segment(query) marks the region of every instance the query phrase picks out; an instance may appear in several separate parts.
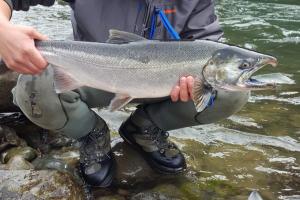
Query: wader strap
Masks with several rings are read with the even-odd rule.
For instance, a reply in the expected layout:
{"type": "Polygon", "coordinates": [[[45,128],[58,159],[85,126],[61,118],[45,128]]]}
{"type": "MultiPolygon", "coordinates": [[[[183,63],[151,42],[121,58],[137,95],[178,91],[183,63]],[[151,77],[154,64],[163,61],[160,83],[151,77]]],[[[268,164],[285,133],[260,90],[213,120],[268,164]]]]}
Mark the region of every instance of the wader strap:
{"type": "Polygon", "coordinates": [[[173,39],[178,40],[180,40],[180,36],[179,35],[174,28],[173,28],[165,14],[161,9],[157,8],[155,8],[151,20],[151,27],[149,37],[151,39],[153,39],[156,29],[157,20],[157,16],[159,16],[164,26],[173,39]]]}
{"type": "MultiPolygon", "coordinates": [[[[162,10],[158,8],[154,8],[154,12],[151,19],[151,27],[149,35],[149,39],[153,39],[156,29],[157,20],[157,16],[159,16],[164,26],[173,39],[178,40],[180,40],[180,36],[179,35],[174,28],[173,28],[165,14],[162,10]]],[[[218,93],[214,90],[208,103],[206,107],[212,107],[216,98],[217,94],[218,93]]]]}

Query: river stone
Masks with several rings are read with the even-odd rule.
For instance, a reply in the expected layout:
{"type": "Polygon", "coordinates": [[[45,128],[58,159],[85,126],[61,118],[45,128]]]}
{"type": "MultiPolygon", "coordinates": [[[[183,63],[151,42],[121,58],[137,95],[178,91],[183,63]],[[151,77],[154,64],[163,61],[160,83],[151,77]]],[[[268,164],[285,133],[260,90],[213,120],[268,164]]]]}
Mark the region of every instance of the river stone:
{"type": "Polygon", "coordinates": [[[14,171],[0,170],[0,199],[8,199],[37,200],[44,199],[67,200],[80,200],[84,199],[83,191],[79,185],[67,174],[56,171],[44,170],[40,171],[26,170],[16,170],[14,171]]]}
{"type": "Polygon", "coordinates": [[[54,158],[55,159],[63,160],[65,163],[73,167],[76,167],[79,163],[80,157],[79,150],[74,148],[75,147],[65,147],[67,148],[62,148],[59,150],[55,150],[51,151],[50,156],[54,158]]]}
{"type": "Polygon", "coordinates": [[[26,142],[18,136],[14,130],[6,126],[0,126],[0,153],[6,150],[11,147],[21,146],[23,147],[27,146],[26,142]]]}
{"type": "Polygon", "coordinates": [[[149,182],[157,180],[161,175],[152,170],[150,166],[146,163],[144,159],[140,154],[121,139],[119,137],[118,142],[115,139],[114,143],[116,143],[113,147],[112,149],[114,153],[116,162],[117,164],[116,176],[116,180],[115,184],[120,185],[127,186],[131,186],[140,183],[144,183],[146,179],[148,183],[149,182]]]}
{"type": "Polygon", "coordinates": [[[12,157],[8,162],[5,167],[6,170],[27,170],[34,169],[34,167],[31,163],[26,160],[21,156],[17,156],[19,155],[12,157]]]}
{"type": "Polygon", "coordinates": [[[32,163],[34,166],[36,170],[54,170],[59,171],[65,173],[67,173],[73,177],[78,183],[82,183],[82,181],[78,172],[78,169],[73,166],[71,166],[64,161],[65,160],[56,159],[50,156],[51,155],[46,155],[46,156],[39,158],[35,159],[32,163]]]}
{"type": "Polygon", "coordinates": [[[33,159],[37,157],[37,151],[34,149],[28,146],[26,147],[16,147],[12,148],[7,151],[2,153],[1,156],[1,161],[2,163],[6,163],[12,158],[17,155],[22,157],[26,160],[28,161],[32,161],[33,159]]]}

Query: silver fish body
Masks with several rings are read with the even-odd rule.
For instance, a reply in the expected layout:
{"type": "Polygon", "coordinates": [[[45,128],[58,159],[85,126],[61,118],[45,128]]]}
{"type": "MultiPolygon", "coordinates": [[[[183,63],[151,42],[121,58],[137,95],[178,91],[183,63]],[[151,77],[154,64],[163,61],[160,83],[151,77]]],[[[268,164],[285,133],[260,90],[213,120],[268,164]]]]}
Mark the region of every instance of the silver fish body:
{"type": "Polygon", "coordinates": [[[69,74],[82,85],[88,86],[115,93],[123,94],[127,94],[134,98],[151,98],[169,96],[171,89],[178,81],[181,76],[192,75],[201,75],[202,69],[209,59],[215,50],[226,47],[225,44],[207,41],[183,42],[171,42],[147,41],[135,42],[120,45],[104,43],[106,44],[79,42],[66,42],[54,41],[44,42],[38,47],[48,62],[63,69],[67,73],[69,74]]]}
{"type": "MultiPolygon", "coordinates": [[[[110,32],[110,39],[108,43],[98,43],[71,41],[48,41],[38,42],[36,45],[48,62],[54,66],[55,76],[55,85],[57,92],[62,92],[84,86],[88,86],[117,94],[111,103],[111,110],[115,110],[125,105],[135,98],[151,98],[164,97],[169,95],[171,90],[182,76],[192,76],[196,78],[194,89],[194,101],[198,111],[202,111],[206,106],[212,94],[212,90],[207,88],[217,87],[222,88],[222,84],[237,86],[237,84],[242,85],[243,81],[251,76],[246,71],[238,66],[239,56],[244,59],[250,58],[258,62],[260,57],[265,55],[236,47],[232,47],[226,44],[206,40],[186,41],[151,41],[133,34],[115,30],[110,32]],[[223,66],[216,64],[221,60],[229,61],[223,66]],[[221,71],[227,69],[227,74],[221,71]],[[235,72],[230,75],[230,71],[235,72]],[[246,77],[241,81],[241,77],[246,77]],[[220,71],[223,73],[220,77],[220,71]]],[[[253,65],[258,63],[253,62],[253,65]]]]}

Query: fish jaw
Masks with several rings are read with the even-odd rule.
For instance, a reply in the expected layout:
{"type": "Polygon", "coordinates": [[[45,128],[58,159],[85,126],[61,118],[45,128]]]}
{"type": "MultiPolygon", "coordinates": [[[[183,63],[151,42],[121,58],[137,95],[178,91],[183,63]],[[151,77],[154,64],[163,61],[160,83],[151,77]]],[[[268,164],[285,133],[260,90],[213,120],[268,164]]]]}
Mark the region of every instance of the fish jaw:
{"type": "Polygon", "coordinates": [[[271,56],[267,56],[263,58],[262,58],[253,68],[245,70],[241,75],[238,80],[235,89],[238,90],[268,90],[277,88],[275,83],[265,83],[252,78],[251,77],[255,72],[259,70],[265,66],[270,65],[274,67],[275,67],[279,64],[278,63],[277,59],[271,56]]]}

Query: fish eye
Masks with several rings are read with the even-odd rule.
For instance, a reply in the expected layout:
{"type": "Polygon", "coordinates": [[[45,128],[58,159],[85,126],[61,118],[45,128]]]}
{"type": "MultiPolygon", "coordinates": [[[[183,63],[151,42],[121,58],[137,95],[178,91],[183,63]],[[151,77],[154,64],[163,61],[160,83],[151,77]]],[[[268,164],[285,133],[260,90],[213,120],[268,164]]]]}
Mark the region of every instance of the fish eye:
{"type": "Polygon", "coordinates": [[[209,65],[213,65],[214,63],[211,59],[209,62],[209,65]]]}
{"type": "Polygon", "coordinates": [[[241,64],[239,68],[242,69],[246,69],[250,67],[250,64],[247,62],[245,62],[241,64]]]}

